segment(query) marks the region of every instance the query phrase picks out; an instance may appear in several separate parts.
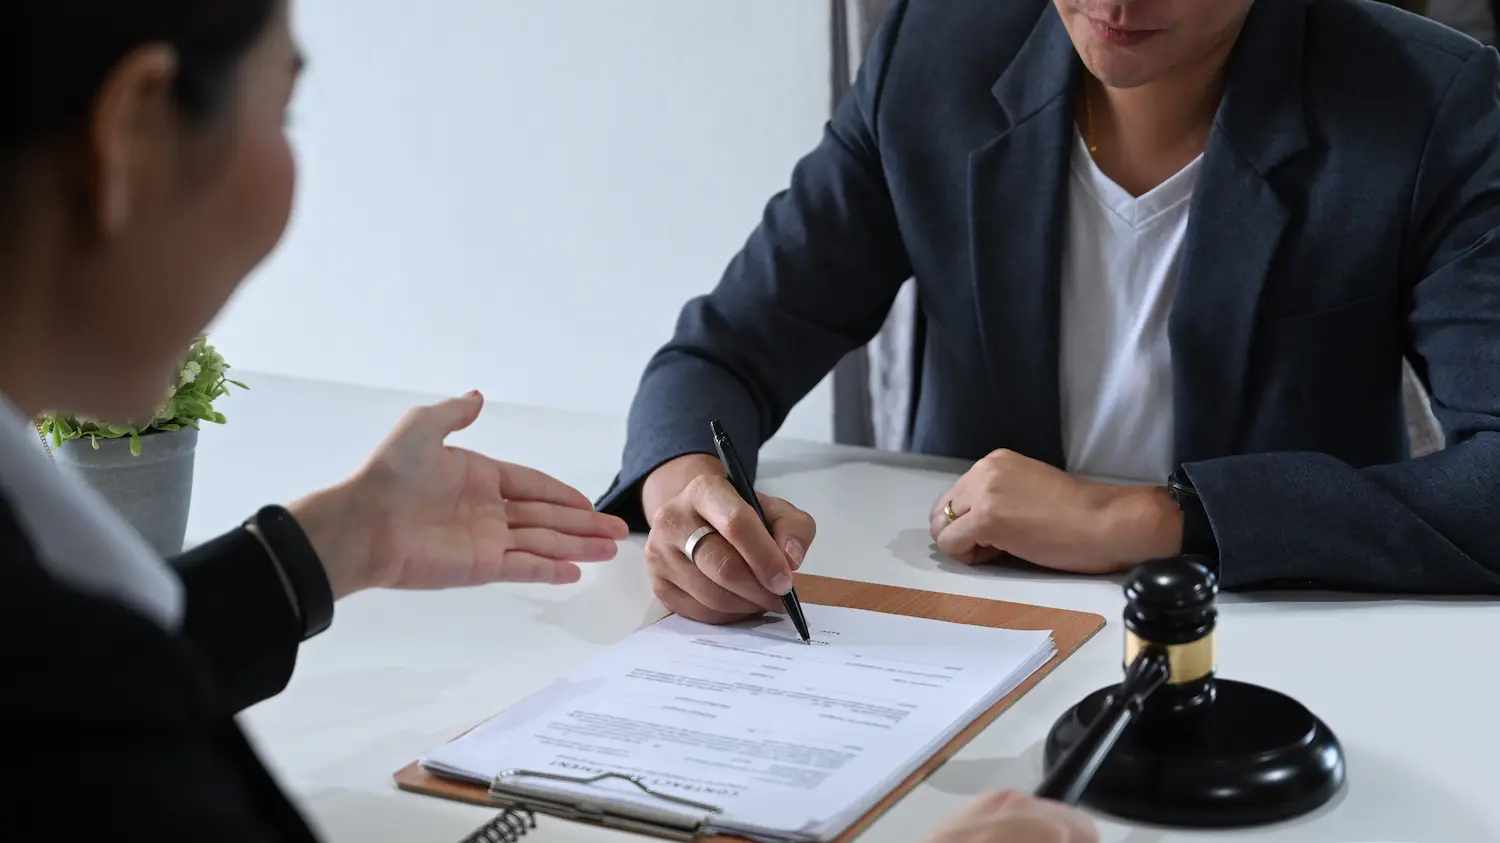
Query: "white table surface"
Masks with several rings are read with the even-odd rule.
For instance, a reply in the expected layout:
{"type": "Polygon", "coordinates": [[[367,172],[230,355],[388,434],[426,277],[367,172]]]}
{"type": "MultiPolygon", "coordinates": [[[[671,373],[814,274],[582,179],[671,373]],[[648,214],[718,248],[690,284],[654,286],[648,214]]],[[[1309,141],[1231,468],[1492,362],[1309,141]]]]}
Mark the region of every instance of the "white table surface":
{"type": "MultiPolygon", "coordinates": [[[[333,629],[305,645],[289,689],[242,718],[275,773],[332,843],[455,843],[494,812],[397,791],[391,774],[425,751],[501,710],[662,613],[646,586],[640,536],[631,538],[615,561],[588,568],[581,583],[563,587],[497,585],[478,589],[418,593],[370,592],[340,603],[333,629]]],[[[1327,807],[1299,821],[1246,833],[1184,833],[1101,822],[1104,840],[1120,843],[1196,840],[1449,843],[1500,839],[1500,725],[1495,647],[1500,640],[1500,607],[1477,601],[1373,600],[1306,594],[1272,599],[1222,597],[1219,673],[1287,691],[1323,717],[1343,741],[1349,765],[1347,789],[1327,807]]],[[[1031,790],[1041,778],[1041,744],[1054,719],[1082,696],[1120,677],[1120,583],[1006,568],[966,569],[936,557],[926,534],[926,513],[961,465],[810,443],[772,443],[764,458],[760,487],[796,502],[819,520],[819,534],[803,569],[810,573],[1089,611],[1109,619],[1100,633],[867,832],[862,840],[909,843],[982,791],[1009,786],[1031,790]]],[[[253,388],[222,401],[230,424],[207,427],[200,439],[189,541],[200,541],[236,523],[263,503],[284,501],[347,476],[409,406],[433,397],[244,373],[253,388]]],[[[617,419],[509,406],[492,401],[476,425],[450,441],[547,471],[595,496],[607,486],[618,464],[624,425],[617,419]]],[[[626,835],[546,818],[527,841],[626,841],[626,835]]]]}

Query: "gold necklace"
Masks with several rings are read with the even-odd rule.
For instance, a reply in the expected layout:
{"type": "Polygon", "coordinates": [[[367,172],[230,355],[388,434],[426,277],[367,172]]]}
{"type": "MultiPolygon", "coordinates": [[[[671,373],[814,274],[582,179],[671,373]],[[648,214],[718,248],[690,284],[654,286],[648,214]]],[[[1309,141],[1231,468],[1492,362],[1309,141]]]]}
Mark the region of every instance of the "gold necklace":
{"type": "Polygon", "coordinates": [[[1095,138],[1091,88],[1085,80],[1084,87],[1086,114],[1086,140],[1090,154],[1096,154],[1098,150],[1095,138]]]}
{"type": "Polygon", "coordinates": [[[39,419],[34,420],[34,426],[37,432],[39,438],[49,459],[55,461],[55,458],[52,451],[51,445],[45,432],[43,422],[39,419]]]}

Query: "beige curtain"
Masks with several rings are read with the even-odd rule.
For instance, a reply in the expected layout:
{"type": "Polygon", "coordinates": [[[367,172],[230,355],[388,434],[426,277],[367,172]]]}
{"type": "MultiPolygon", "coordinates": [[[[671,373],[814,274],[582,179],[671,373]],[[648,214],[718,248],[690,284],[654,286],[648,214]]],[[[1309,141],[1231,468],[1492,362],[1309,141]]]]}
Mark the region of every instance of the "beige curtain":
{"type": "MultiPolygon", "coordinates": [[[[836,428],[843,443],[878,447],[887,450],[902,450],[906,442],[907,412],[911,399],[914,330],[917,323],[915,284],[909,281],[902,289],[881,331],[867,347],[842,365],[836,376],[844,381],[836,391],[836,428]]],[[[845,67],[834,67],[835,97],[840,97],[858,71],[871,38],[894,0],[834,0],[834,37],[844,41],[834,45],[835,62],[846,61],[845,67]]]]}

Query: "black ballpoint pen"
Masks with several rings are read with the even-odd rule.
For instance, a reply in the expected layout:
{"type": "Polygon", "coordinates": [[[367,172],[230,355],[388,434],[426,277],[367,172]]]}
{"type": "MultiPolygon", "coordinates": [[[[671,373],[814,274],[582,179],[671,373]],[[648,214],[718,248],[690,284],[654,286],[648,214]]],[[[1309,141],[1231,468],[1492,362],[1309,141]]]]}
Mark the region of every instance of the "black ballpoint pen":
{"type": "MultiPolygon", "coordinates": [[[[743,467],[732,442],[720,423],[716,420],[711,422],[711,431],[718,455],[725,468],[727,478],[740,496],[751,505],[768,533],[772,533],[772,529],[743,467]]],[[[810,632],[794,587],[779,598],[804,643],[810,643],[810,632]]]]}

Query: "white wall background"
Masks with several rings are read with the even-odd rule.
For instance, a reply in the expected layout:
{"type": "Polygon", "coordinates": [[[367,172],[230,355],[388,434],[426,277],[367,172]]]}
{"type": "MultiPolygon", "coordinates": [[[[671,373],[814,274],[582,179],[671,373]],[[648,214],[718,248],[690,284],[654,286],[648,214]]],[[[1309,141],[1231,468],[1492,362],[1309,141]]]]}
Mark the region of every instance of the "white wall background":
{"type": "MultiPolygon", "coordinates": [[[[302,165],[298,202],[287,238],[211,330],[235,367],[442,394],[482,388],[491,400],[624,415],[648,355],[668,338],[682,302],[712,286],[755,224],[769,196],[785,187],[793,163],[815,145],[828,112],[830,54],[827,4],[808,0],[301,0],[295,4],[297,29],[312,62],[293,108],[291,133],[302,165]]],[[[831,396],[826,382],[796,410],[781,435],[831,439],[831,396]]]]}

